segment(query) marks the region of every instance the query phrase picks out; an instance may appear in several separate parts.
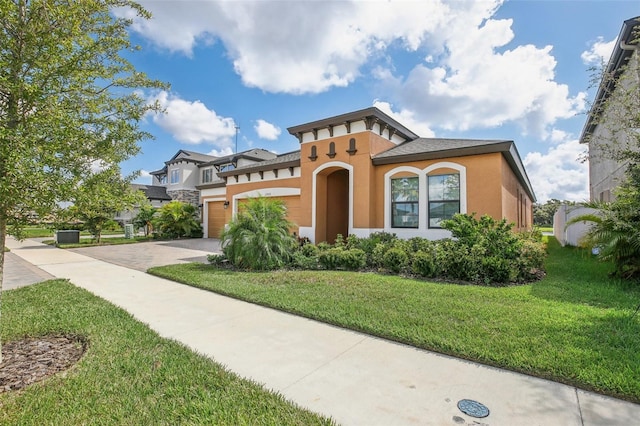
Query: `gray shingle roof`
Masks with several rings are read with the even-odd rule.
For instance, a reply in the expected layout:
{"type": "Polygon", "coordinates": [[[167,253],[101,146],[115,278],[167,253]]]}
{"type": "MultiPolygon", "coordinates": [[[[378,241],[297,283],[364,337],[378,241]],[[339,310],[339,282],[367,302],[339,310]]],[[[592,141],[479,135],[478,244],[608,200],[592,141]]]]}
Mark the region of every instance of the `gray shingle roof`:
{"type": "Polygon", "coordinates": [[[183,159],[197,163],[209,162],[214,160],[219,157],[214,156],[186,150],[180,150],[168,161],[164,164],[169,164],[176,160],[183,159]]]}
{"type": "Polygon", "coordinates": [[[149,200],[171,200],[171,197],[166,193],[166,188],[162,186],[158,186],[137,184],[130,185],[135,189],[141,190],[149,200]]]}
{"type": "Polygon", "coordinates": [[[300,150],[279,155],[273,159],[262,161],[258,163],[241,167],[228,171],[217,173],[220,177],[237,175],[240,172],[247,173],[264,170],[271,170],[275,168],[298,166],[300,165],[300,150]]]}
{"type": "Polygon", "coordinates": [[[217,158],[211,161],[201,164],[200,167],[212,165],[218,165],[231,163],[235,163],[238,159],[242,158],[256,161],[260,161],[267,160],[275,158],[277,154],[267,150],[259,148],[253,148],[255,149],[248,150],[241,152],[217,158]]]}
{"type": "Polygon", "coordinates": [[[388,150],[374,156],[373,161],[376,165],[418,160],[460,156],[508,150],[513,141],[501,140],[452,139],[434,138],[419,138],[414,140],[405,142],[388,150]]]}

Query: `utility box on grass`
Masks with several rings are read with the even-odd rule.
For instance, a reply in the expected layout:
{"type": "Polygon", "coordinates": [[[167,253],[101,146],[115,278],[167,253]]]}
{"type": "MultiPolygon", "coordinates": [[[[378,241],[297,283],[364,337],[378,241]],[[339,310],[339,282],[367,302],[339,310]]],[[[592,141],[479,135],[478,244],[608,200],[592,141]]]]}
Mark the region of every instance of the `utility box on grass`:
{"type": "Polygon", "coordinates": [[[134,225],[132,224],[125,224],[124,229],[125,238],[128,239],[133,239],[134,237],[134,225]]]}
{"type": "Polygon", "coordinates": [[[78,244],[80,237],[80,230],[60,230],[56,232],[55,236],[56,244],[78,244]]]}

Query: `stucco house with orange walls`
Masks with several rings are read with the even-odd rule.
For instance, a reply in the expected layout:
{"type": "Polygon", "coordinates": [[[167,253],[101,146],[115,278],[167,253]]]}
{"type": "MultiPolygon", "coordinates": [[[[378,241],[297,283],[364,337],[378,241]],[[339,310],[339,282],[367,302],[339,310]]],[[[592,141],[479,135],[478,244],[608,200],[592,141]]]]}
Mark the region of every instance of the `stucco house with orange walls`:
{"type": "Polygon", "coordinates": [[[514,142],[506,140],[485,140],[422,138],[377,108],[371,107],[364,109],[291,127],[288,132],[299,140],[300,150],[267,158],[258,158],[241,164],[232,162],[233,157],[216,160],[229,167],[218,167],[212,162],[199,164],[201,178],[213,174],[203,171],[214,166],[216,178],[195,186],[200,193],[205,237],[217,237],[238,210],[239,205],[248,198],[259,196],[279,198],[286,203],[289,218],[295,225],[295,232],[313,242],[334,241],[338,234],[364,236],[380,231],[394,233],[403,238],[418,236],[436,240],[451,235],[439,226],[440,222],[456,213],[475,213],[513,222],[517,231],[531,228],[535,195],[514,142]]]}

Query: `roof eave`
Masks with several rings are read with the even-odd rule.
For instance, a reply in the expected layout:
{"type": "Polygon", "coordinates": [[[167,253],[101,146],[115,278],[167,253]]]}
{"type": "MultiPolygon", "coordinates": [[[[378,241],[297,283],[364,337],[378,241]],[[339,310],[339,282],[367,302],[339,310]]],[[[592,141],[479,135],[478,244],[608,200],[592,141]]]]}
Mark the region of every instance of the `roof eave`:
{"type": "Polygon", "coordinates": [[[400,163],[405,162],[458,157],[509,151],[510,147],[514,143],[511,141],[506,141],[493,144],[470,147],[450,149],[446,149],[437,151],[424,152],[401,155],[384,157],[374,157],[372,161],[374,165],[380,165],[400,163]]]}
{"type": "Polygon", "coordinates": [[[217,188],[225,187],[227,182],[223,181],[219,181],[221,182],[207,183],[209,184],[196,185],[195,188],[199,190],[217,188]]]}
{"type": "Polygon", "coordinates": [[[276,169],[280,169],[290,167],[295,167],[300,166],[300,159],[285,162],[268,164],[266,165],[259,164],[255,166],[245,167],[217,173],[218,176],[222,178],[232,176],[248,173],[252,173],[262,171],[267,171],[276,169]]]}
{"type": "Polygon", "coordinates": [[[335,116],[291,127],[287,129],[290,134],[300,139],[299,135],[304,133],[352,122],[363,120],[371,117],[379,119],[388,124],[395,129],[397,133],[407,140],[415,139],[419,136],[391,117],[375,107],[370,107],[364,109],[335,116]]]}
{"type": "Polygon", "coordinates": [[[498,143],[473,147],[451,149],[429,152],[418,153],[389,157],[375,158],[372,160],[374,165],[382,165],[427,160],[431,160],[497,153],[501,153],[504,157],[517,178],[524,188],[526,192],[533,202],[537,201],[535,194],[514,142],[512,141],[505,141],[498,143]]]}
{"type": "MultiPolygon", "coordinates": [[[[623,49],[621,44],[629,45],[635,42],[637,45],[638,41],[633,39],[634,33],[634,28],[640,26],[640,17],[636,17],[624,21],[618,37],[611,57],[607,65],[605,75],[613,75],[622,67],[629,57],[633,54],[633,50],[623,49]]],[[[615,86],[615,81],[615,77],[608,81],[604,86],[601,81],[596,96],[587,117],[587,120],[582,130],[579,142],[582,144],[587,143],[590,136],[595,130],[598,124],[597,119],[604,103],[611,93],[615,86]]]]}

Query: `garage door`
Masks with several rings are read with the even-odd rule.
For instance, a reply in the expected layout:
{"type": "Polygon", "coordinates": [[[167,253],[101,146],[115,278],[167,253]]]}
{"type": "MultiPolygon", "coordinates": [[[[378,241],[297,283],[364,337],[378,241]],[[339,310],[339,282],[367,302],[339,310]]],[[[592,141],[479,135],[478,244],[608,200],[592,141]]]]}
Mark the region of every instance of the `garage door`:
{"type": "MultiPolygon", "coordinates": [[[[287,219],[295,225],[291,228],[291,232],[295,232],[298,233],[300,213],[300,195],[295,195],[293,196],[282,196],[268,197],[266,198],[280,200],[284,202],[286,206],[287,212],[287,219]]],[[[242,209],[242,203],[246,200],[241,200],[239,203],[239,208],[242,209]]]]}
{"type": "Polygon", "coordinates": [[[224,228],[225,222],[225,218],[224,201],[216,201],[212,202],[208,202],[208,238],[219,238],[221,232],[224,228]]]}
{"type": "Polygon", "coordinates": [[[294,223],[294,227],[292,228],[292,232],[298,232],[298,226],[300,215],[300,196],[296,195],[295,196],[291,196],[273,197],[273,198],[281,200],[284,202],[287,208],[287,218],[289,221],[294,223]]]}

